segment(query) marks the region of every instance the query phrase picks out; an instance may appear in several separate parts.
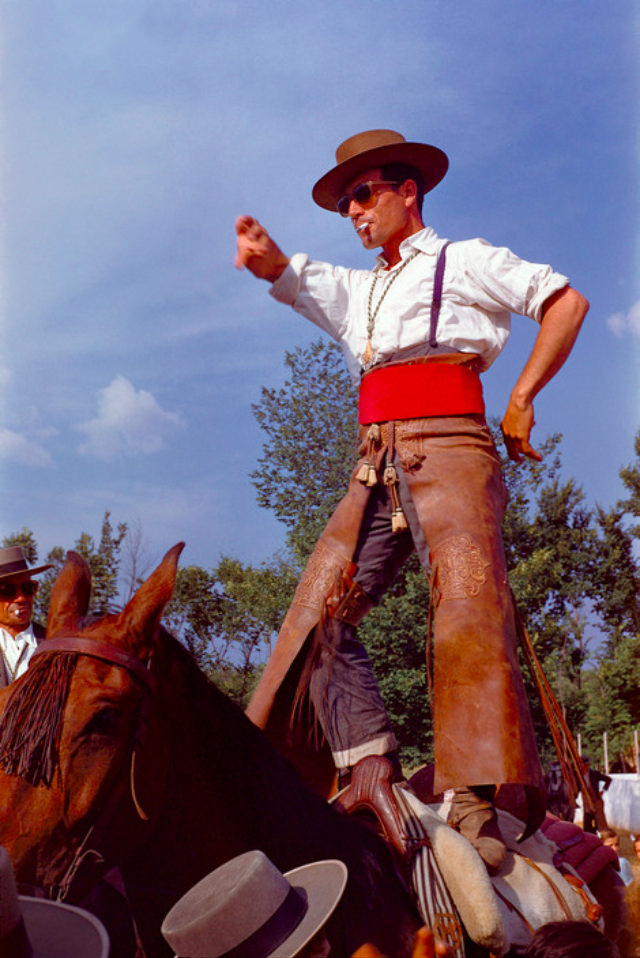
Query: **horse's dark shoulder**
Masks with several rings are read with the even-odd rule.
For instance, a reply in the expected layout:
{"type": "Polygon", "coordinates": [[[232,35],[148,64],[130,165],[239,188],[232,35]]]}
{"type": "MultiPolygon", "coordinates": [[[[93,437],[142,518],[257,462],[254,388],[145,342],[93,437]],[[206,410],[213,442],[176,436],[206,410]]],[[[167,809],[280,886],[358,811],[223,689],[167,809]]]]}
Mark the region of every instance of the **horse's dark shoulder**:
{"type": "MultiPolygon", "coordinates": [[[[412,901],[386,844],[367,827],[341,814],[304,783],[289,763],[277,752],[268,739],[224,693],[200,671],[189,651],[163,629],[157,644],[157,662],[153,665],[165,693],[180,699],[181,728],[178,735],[190,736],[191,742],[184,744],[183,759],[189,751],[206,770],[213,786],[207,790],[211,804],[212,827],[233,833],[235,823],[241,823],[241,845],[234,852],[260,848],[284,871],[321,859],[338,858],[346,863],[350,876],[346,897],[349,914],[359,910],[364,922],[379,923],[380,914],[398,915],[398,929],[404,922],[412,932],[419,924],[412,901]]],[[[179,711],[172,706],[171,715],[179,711]]]]}

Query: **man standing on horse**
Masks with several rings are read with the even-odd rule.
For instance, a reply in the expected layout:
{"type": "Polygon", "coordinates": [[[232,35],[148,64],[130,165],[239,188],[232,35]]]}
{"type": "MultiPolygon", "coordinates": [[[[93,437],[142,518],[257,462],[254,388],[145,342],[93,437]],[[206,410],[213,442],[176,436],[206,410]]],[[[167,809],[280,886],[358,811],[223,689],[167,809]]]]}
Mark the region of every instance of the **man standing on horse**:
{"type": "Polygon", "coordinates": [[[434,645],[433,708],[436,792],[455,788],[450,821],[474,844],[492,871],[499,871],[506,855],[492,805],[496,784],[517,782],[529,787],[529,828],[539,824],[543,806],[537,799],[544,791],[532,724],[516,656],[515,625],[501,533],[506,494],[497,453],[485,421],[480,373],[488,368],[507,343],[511,312],[527,315],[540,325],[532,352],[513,389],[501,426],[510,458],[542,458],[530,444],[534,398],[568,358],[589,305],[562,274],[479,240],[449,243],[423,224],[421,199],[443,179],[449,164],[443,151],[384,129],[353,135],[338,147],[335,166],[313,186],[315,203],[348,219],[367,251],[382,248],[373,270],[354,270],[313,261],[305,254],[286,256],[256,219],[244,215],[237,220],[237,265],[272,283],[271,295],[295,309],[341,343],[349,369],[360,385],[359,409],[361,456],[346,493],[312,554],[247,714],[265,728],[284,677],[311,635],[313,651],[309,693],[339,773],[339,781],[376,806],[382,818],[394,819],[391,781],[400,777],[395,739],[365,651],[356,637],[356,626],[392,583],[399,568],[414,548],[430,578],[434,645]]]}
{"type": "Polygon", "coordinates": [[[34,598],[39,585],[32,577],[52,567],[48,564],[37,568],[29,568],[22,549],[17,546],[0,550],[0,687],[5,687],[25,672],[32,654],[45,636],[45,629],[37,623],[32,622],[34,598]]]}

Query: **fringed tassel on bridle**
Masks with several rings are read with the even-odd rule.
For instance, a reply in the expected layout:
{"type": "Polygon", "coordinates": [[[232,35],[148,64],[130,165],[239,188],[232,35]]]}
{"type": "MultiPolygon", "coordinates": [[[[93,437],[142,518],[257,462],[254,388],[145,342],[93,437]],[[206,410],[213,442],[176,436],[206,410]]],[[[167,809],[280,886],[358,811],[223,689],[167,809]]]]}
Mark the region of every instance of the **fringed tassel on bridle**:
{"type": "Polygon", "coordinates": [[[9,693],[7,704],[0,718],[0,767],[6,774],[20,776],[32,785],[50,787],[57,766],[64,708],[66,703],[71,679],[77,660],[77,654],[65,653],[53,656],[43,655],[32,663],[22,683],[13,685],[9,693]]]}

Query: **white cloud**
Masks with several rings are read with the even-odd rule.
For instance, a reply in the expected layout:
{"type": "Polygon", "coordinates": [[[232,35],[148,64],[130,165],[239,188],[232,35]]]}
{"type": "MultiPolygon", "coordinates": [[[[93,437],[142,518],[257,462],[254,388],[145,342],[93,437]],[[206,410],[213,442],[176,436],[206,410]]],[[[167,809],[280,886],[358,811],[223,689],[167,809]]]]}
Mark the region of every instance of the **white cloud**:
{"type": "Polygon", "coordinates": [[[16,462],[23,465],[38,468],[49,467],[53,465],[53,460],[49,452],[37,443],[30,440],[24,436],[9,429],[1,429],[0,434],[0,460],[16,462]]]}
{"type": "Polygon", "coordinates": [[[640,301],[636,301],[631,307],[627,313],[616,313],[607,318],[606,323],[609,329],[618,337],[622,337],[628,334],[634,337],[640,338],[640,301]]]}
{"type": "Polygon", "coordinates": [[[79,452],[104,460],[110,460],[121,454],[133,456],[158,452],[165,446],[165,435],[183,424],[179,416],[163,410],[152,394],[145,390],[138,390],[124,377],[118,374],[108,386],[98,391],[98,412],[96,418],[75,427],[86,434],[87,440],[79,448],[79,452]]]}

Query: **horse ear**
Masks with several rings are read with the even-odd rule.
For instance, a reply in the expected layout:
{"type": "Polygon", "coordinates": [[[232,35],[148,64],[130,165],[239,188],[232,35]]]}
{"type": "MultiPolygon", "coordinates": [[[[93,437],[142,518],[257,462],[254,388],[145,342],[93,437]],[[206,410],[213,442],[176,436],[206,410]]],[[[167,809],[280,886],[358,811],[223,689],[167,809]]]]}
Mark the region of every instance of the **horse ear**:
{"type": "Polygon", "coordinates": [[[69,634],[75,632],[79,627],[80,620],[87,614],[91,589],[91,573],[88,565],[82,556],[75,552],[68,551],[64,565],[55,582],[52,589],[48,618],[47,637],[63,633],[69,634]]]}
{"type": "Polygon", "coordinates": [[[159,566],[143,584],[128,603],[118,618],[119,622],[133,638],[135,645],[142,645],[142,648],[129,648],[133,655],[142,653],[150,645],[162,615],[164,608],[171,598],[175,584],[179,557],[186,543],[180,542],[167,552],[159,566]]]}

